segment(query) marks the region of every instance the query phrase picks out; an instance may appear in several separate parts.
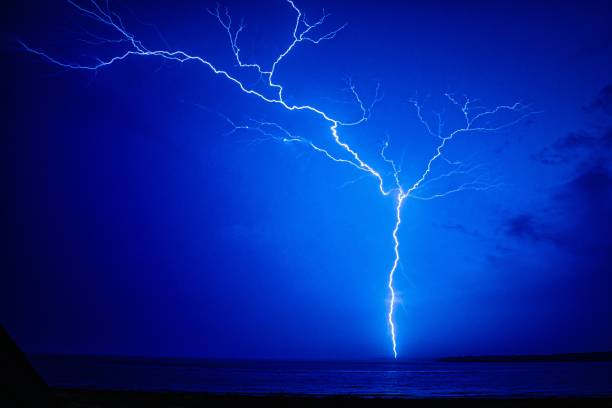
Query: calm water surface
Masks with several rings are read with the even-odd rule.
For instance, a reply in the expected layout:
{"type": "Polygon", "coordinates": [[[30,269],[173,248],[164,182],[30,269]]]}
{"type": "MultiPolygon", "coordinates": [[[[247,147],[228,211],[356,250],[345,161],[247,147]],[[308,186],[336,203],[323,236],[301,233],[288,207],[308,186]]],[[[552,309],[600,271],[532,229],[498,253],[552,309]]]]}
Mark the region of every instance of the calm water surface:
{"type": "Polygon", "coordinates": [[[150,391],[183,391],[233,394],[264,395],[268,394],[381,396],[394,397],[452,397],[456,396],[489,397],[604,396],[612,396],[612,363],[441,363],[437,362],[401,363],[377,362],[280,362],[223,361],[94,357],[34,356],[30,359],[39,372],[52,387],[150,391]]]}

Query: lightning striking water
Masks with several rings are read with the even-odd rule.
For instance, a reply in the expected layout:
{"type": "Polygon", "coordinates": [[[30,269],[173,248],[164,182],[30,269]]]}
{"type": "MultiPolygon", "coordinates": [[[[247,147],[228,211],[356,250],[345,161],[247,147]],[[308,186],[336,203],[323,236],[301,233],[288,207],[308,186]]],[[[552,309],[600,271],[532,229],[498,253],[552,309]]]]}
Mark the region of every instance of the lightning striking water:
{"type": "Polygon", "coordinates": [[[214,74],[225,78],[246,94],[251,95],[266,103],[278,105],[288,111],[306,111],[318,116],[329,125],[331,140],[345,153],[346,157],[338,156],[308,139],[292,133],[277,123],[252,120],[247,124],[237,124],[228,117],[221,115],[231,127],[230,133],[240,130],[256,131],[267,139],[287,143],[299,143],[335,162],[349,165],[376,179],[380,194],[394,197],[395,224],[392,232],[394,259],[388,274],[389,303],[387,317],[394,359],[398,356],[394,313],[398,298],[394,284],[394,277],[401,262],[399,233],[403,205],[407,199],[430,200],[466,190],[487,190],[497,187],[500,183],[493,183],[480,176],[475,176],[453,188],[440,192],[421,195],[416,193],[439,180],[459,175],[472,176],[479,166],[470,166],[458,161],[451,161],[442,154],[445,146],[459,134],[475,132],[493,132],[512,126],[533,113],[524,104],[503,105],[490,109],[472,105],[477,101],[446,94],[448,101],[462,112],[466,125],[452,131],[444,131],[444,125],[439,114],[437,130],[433,129],[423,115],[421,105],[415,100],[411,100],[418,119],[428,134],[439,140],[420,177],[406,188],[402,186],[400,178],[401,168],[385,154],[389,143],[388,138],[379,154],[389,168],[393,178],[393,187],[385,188],[384,174],[365,161],[357,151],[341,138],[339,132],[341,128],[356,126],[368,121],[372,110],[381,98],[378,84],[372,102],[365,105],[352,81],[348,80],[348,88],[362,114],[354,120],[344,121],[323,110],[308,104],[294,104],[287,102],[283,95],[284,87],[274,80],[276,69],[296,46],[304,43],[317,44],[334,38],[347,24],[342,25],[322,34],[316,35],[329,15],[324,12],[317,21],[309,23],[304,14],[295,4],[293,0],[284,0],[296,15],[289,45],[265,69],[263,64],[243,61],[238,41],[240,35],[246,27],[242,21],[236,26],[227,8],[222,12],[220,6],[208,11],[218,22],[227,34],[237,68],[254,71],[264,80],[270,94],[250,87],[227,70],[219,68],[207,59],[181,50],[149,49],[127,29],[121,17],[110,8],[108,1],[103,4],[91,0],[83,5],[72,0],[66,0],[81,14],[108,28],[117,37],[107,38],[86,32],[93,39],[87,43],[94,45],[119,44],[125,45],[125,50],[107,59],[96,59],[96,63],[84,64],[63,62],[47,53],[20,42],[24,49],[64,68],[96,71],[133,56],[154,57],[181,63],[193,62],[203,65],[214,74]],[[515,113],[514,119],[495,125],[481,124],[484,120],[503,111],[515,113]],[[450,168],[448,172],[430,178],[434,163],[440,160],[450,168]]]}

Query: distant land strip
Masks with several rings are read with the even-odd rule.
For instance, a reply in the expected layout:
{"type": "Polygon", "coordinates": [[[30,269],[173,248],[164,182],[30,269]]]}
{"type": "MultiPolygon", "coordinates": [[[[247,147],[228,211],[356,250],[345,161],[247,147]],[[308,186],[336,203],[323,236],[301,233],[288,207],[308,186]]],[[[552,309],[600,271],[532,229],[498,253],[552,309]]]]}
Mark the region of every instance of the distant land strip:
{"type": "Polygon", "coordinates": [[[494,355],[472,356],[462,356],[444,357],[436,360],[442,362],[612,362],[612,351],[606,352],[571,353],[558,354],[536,355],[494,355]]]}

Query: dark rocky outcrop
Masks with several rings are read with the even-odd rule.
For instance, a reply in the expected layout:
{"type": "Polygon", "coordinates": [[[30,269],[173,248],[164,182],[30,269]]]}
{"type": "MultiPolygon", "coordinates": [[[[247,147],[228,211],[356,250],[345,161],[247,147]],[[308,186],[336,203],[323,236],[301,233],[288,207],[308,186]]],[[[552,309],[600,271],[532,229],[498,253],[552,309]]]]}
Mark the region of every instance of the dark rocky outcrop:
{"type": "Polygon", "coordinates": [[[0,407],[31,408],[59,407],[57,401],[53,393],[31,365],[26,356],[17,345],[5,329],[0,326],[0,379],[1,377],[0,403],[0,407]]]}

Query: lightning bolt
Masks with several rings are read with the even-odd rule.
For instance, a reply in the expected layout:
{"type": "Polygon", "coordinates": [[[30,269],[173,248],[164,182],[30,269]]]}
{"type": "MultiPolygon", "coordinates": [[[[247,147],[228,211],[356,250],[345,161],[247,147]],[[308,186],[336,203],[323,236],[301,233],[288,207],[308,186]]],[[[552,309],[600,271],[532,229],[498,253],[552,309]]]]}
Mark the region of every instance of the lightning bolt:
{"type": "Polygon", "coordinates": [[[424,117],[421,104],[416,100],[410,100],[415,110],[416,116],[427,132],[438,141],[433,153],[429,158],[419,178],[405,189],[401,181],[401,168],[385,154],[390,142],[387,138],[380,152],[381,159],[390,167],[393,180],[393,187],[385,188],[384,175],[363,159],[357,151],[341,138],[340,129],[357,126],[368,121],[372,110],[381,99],[379,84],[376,88],[375,95],[370,104],[364,103],[351,79],[347,80],[348,90],[361,112],[360,116],[352,120],[342,120],[312,105],[290,103],[283,97],[284,87],[274,80],[276,69],[295,48],[302,44],[316,45],[334,38],[345,28],[346,24],[318,35],[329,15],[324,10],[319,20],[308,22],[305,15],[292,0],[284,0],[296,15],[288,46],[265,69],[263,64],[243,61],[239,44],[239,37],[246,27],[243,21],[236,25],[226,7],[223,12],[218,4],[215,9],[207,10],[218,22],[227,34],[237,68],[256,71],[267,87],[267,93],[248,86],[235,75],[217,66],[207,59],[182,50],[152,49],[147,47],[128,30],[120,16],[110,8],[108,1],[103,4],[93,0],[83,5],[72,0],[66,0],[80,14],[107,28],[116,37],[108,38],[85,31],[91,40],[81,40],[91,45],[120,44],[124,46],[124,50],[107,59],[98,58],[90,64],[64,62],[23,42],[19,42],[26,51],[39,56],[51,63],[67,69],[96,71],[131,57],[154,57],[181,63],[193,62],[201,65],[237,86],[241,91],[266,103],[277,105],[288,111],[306,111],[319,117],[327,124],[332,142],[344,152],[344,156],[338,156],[304,136],[295,135],[277,123],[252,120],[245,124],[238,124],[226,116],[219,114],[231,127],[230,133],[242,130],[257,132],[263,136],[262,140],[301,144],[324,157],[337,163],[346,164],[376,179],[381,196],[393,196],[395,203],[395,223],[392,232],[394,259],[388,274],[389,303],[387,317],[394,359],[398,357],[394,311],[399,299],[394,284],[394,277],[401,262],[399,233],[404,202],[410,198],[427,201],[468,190],[483,191],[498,187],[499,183],[493,183],[480,176],[473,176],[479,166],[468,166],[462,162],[450,160],[443,155],[444,147],[459,135],[475,132],[494,132],[513,126],[534,113],[529,107],[519,102],[512,105],[502,105],[489,109],[474,104],[478,101],[446,94],[447,100],[462,113],[466,125],[452,131],[446,130],[440,115],[436,114],[439,123],[435,130],[424,117]],[[472,177],[453,188],[441,192],[418,194],[440,180],[454,177],[460,175],[472,177]],[[501,112],[515,113],[514,119],[501,121],[496,125],[489,125],[491,118],[501,112]],[[431,178],[434,164],[439,161],[449,167],[449,171],[431,178]]]}

